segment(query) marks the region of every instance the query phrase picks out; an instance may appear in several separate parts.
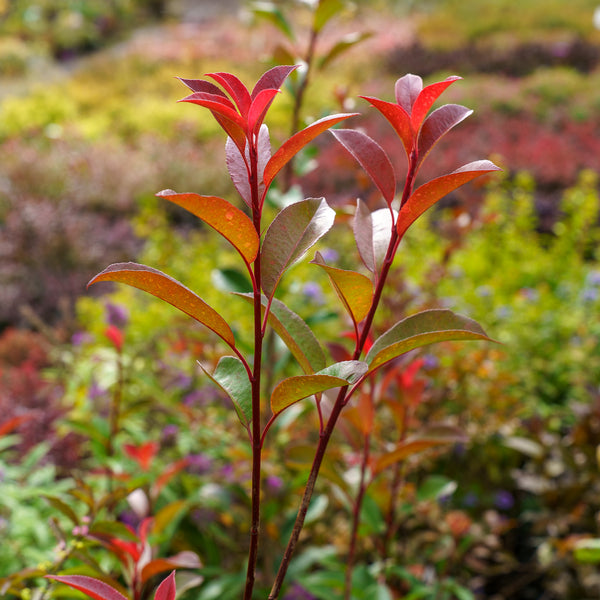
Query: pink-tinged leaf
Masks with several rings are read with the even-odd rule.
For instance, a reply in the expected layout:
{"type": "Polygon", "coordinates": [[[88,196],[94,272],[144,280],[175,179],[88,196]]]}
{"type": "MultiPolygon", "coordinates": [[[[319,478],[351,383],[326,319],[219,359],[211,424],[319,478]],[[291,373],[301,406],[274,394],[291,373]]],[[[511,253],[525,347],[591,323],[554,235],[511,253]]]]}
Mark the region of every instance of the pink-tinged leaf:
{"type": "MultiPolygon", "coordinates": [[[[326,364],[325,354],[315,335],[303,319],[291,310],[282,302],[274,298],[271,305],[268,318],[269,324],[286,345],[305,373],[311,374],[324,368],[326,364]]],[[[249,302],[253,300],[253,294],[237,294],[249,302]]],[[[263,314],[268,301],[263,295],[262,300],[263,314]]]]}
{"type": "Polygon", "coordinates": [[[414,103],[411,116],[412,125],[415,132],[419,130],[420,126],[433,104],[446,88],[454,82],[463,78],[456,76],[452,76],[443,81],[426,86],[420,93],[414,103]]]}
{"type": "Polygon", "coordinates": [[[326,271],[335,290],[345,307],[354,323],[357,325],[366,317],[371,307],[373,296],[373,285],[370,279],[361,273],[332,267],[326,264],[321,254],[317,252],[315,258],[312,263],[317,265],[326,271]]]}
{"type": "Polygon", "coordinates": [[[199,92],[212,94],[220,96],[227,98],[226,94],[217,86],[211,82],[205,80],[197,79],[188,79],[177,77],[181,82],[194,92],[199,92]]]}
{"type": "Polygon", "coordinates": [[[348,361],[329,366],[314,374],[290,377],[280,382],[273,391],[271,398],[271,408],[274,414],[278,414],[293,404],[303,399],[330,389],[352,384],[358,380],[367,370],[366,364],[360,361],[348,361]]]}
{"type": "Polygon", "coordinates": [[[373,251],[375,260],[376,270],[382,266],[390,244],[394,223],[393,218],[397,218],[397,211],[394,210],[392,215],[389,209],[381,209],[374,211],[371,216],[373,227],[373,251]]]}
{"type": "Polygon", "coordinates": [[[331,130],[331,132],[334,136],[359,163],[370,177],[381,192],[388,205],[393,201],[396,189],[396,181],[393,167],[385,151],[373,140],[365,134],[357,130],[345,129],[331,130]]]}
{"type": "Polygon", "coordinates": [[[359,254],[366,268],[374,274],[376,271],[376,266],[373,245],[373,224],[370,210],[365,203],[358,199],[357,206],[353,223],[353,231],[359,254]]]}
{"type": "Polygon", "coordinates": [[[251,97],[249,92],[245,85],[233,74],[225,72],[218,72],[216,73],[210,73],[206,75],[212,78],[216,81],[228,92],[238,108],[239,111],[242,116],[246,116],[250,107],[251,101],[251,97]]]}
{"type": "Polygon", "coordinates": [[[201,567],[201,563],[196,553],[189,551],[183,551],[175,555],[167,558],[161,558],[153,559],[144,566],[142,570],[141,581],[145,582],[152,577],[163,572],[179,568],[185,568],[196,569],[201,567]]]}
{"type": "Polygon", "coordinates": [[[481,340],[492,341],[477,322],[446,309],[431,309],[413,315],[399,322],[377,339],[367,354],[365,359],[369,366],[369,372],[413,349],[425,346],[436,342],[462,340],[481,340]]]}
{"type": "Polygon", "coordinates": [[[298,65],[281,65],[274,67],[263,74],[256,84],[251,95],[253,101],[260,92],[266,89],[274,89],[279,90],[291,72],[298,68],[298,65]]]}
{"type": "Polygon", "coordinates": [[[126,597],[111,586],[99,580],[86,576],[79,575],[61,576],[47,575],[46,578],[54,580],[67,585],[77,590],[82,592],[95,600],[128,600],[126,597]]]}
{"type": "Polygon", "coordinates": [[[226,143],[226,164],[231,179],[236,189],[247,206],[251,207],[252,202],[251,195],[251,190],[249,182],[249,166],[247,156],[245,160],[242,153],[234,140],[228,136],[226,143]]]}
{"type": "Polygon", "coordinates": [[[395,87],[395,95],[397,103],[410,115],[413,110],[413,106],[423,88],[423,82],[421,77],[413,74],[408,74],[396,80],[395,87]]]}
{"type": "Polygon", "coordinates": [[[158,193],[157,196],[165,199],[185,209],[199,218],[213,228],[232,244],[248,265],[256,259],[260,241],[253,224],[248,216],[229,202],[219,197],[211,196],[203,196],[193,193],[177,193],[171,190],[165,190],[158,193]]]}
{"type": "Polygon", "coordinates": [[[426,183],[416,189],[405,204],[400,209],[397,221],[397,233],[401,237],[417,218],[444,196],[468,182],[481,175],[501,169],[488,160],[482,160],[469,163],[447,175],[441,176],[426,183]]]}
{"type": "Polygon", "coordinates": [[[324,198],[307,199],[290,205],[283,209],[275,218],[266,232],[261,255],[262,287],[265,294],[271,299],[285,270],[299,259],[332,227],[335,217],[335,211],[329,207],[324,198]]]}
{"type": "Polygon", "coordinates": [[[358,114],[357,112],[352,114],[337,114],[328,116],[314,122],[304,129],[290,137],[275,153],[266,165],[264,173],[264,178],[265,186],[268,188],[277,174],[300,150],[324,131],[343,120],[358,114]]]}
{"type": "Polygon", "coordinates": [[[459,437],[450,435],[451,436],[430,437],[411,439],[399,443],[395,450],[382,455],[375,462],[373,466],[373,471],[376,476],[388,467],[392,465],[405,460],[411,456],[431,448],[449,444],[453,444],[464,440],[464,436],[459,437]]]}
{"type": "Polygon", "coordinates": [[[268,89],[260,91],[255,98],[253,98],[248,115],[248,131],[251,132],[257,133],[276,95],[280,93],[279,90],[268,89]]]}
{"type": "Polygon", "coordinates": [[[266,187],[264,181],[264,173],[267,165],[271,158],[271,145],[268,127],[264,124],[262,124],[259,131],[256,144],[257,150],[257,167],[259,183],[259,203],[262,200],[265,193],[266,187]]]}
{"type": "Polygon", "coordinates": [[[410,157],[413,146],[415,135],[412,130],[410,116],[403,107],[397,104],[381,100],[375,97],[361,96],[361,98],[365,99],[383,115],[393,127],[400,138],[403,144],[407,157],[410,157]]]}
{"type": "Polygon", "coordinates": [[[246,145],[246,133],[244,128],[232,121],[213,111],[211,111],[213,116],[231,140],[232,139],[242,155],[244,153],[246,145]]]}
{"type": "Polygon", "coordinates": [[[176,571],[172,571],[168,577],[159,585],[154,596],[154,600],[175,600],[176,595],[175,572],[176,571]]]}
{"type": "Polygon", "coordinates": [[[420,130],[418,144],[418,165],[420,165],[436,143],[451,129],[470,115],[473,111],[463,106],[454,104],[449,104],[441,107],[432,112],[425,120],[420,130]]]}
{"type": "Polygon", "coordinates": [[[229,326],[221,316],[192,291],[173,278],[157,270],[147,266],[129,262],[113,264],[97,275],[89,282],[88,286],[98,282],[105,281],[121,282],[145,291],[165,301],[209,328],[220,337],[231,347],[235,347],[235,342],[233,334],[229,326]]]}

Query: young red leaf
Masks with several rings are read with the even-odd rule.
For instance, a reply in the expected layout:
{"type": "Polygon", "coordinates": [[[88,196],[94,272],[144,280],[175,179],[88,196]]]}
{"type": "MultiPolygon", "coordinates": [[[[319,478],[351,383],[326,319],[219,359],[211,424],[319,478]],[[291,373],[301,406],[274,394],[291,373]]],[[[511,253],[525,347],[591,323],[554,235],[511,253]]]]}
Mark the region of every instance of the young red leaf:
{"type": "Polygon", "coordinates": [[[30,412],[29,414],[16,416],[8,419],[0,424],[0,437],[9,433],[13,430],[17,428],[20,424],[32,418],[33,416],[30,412]]]}
{"type": "Polygon", "coordinates": [[[199,105],[209,109],[214,114],[219,115],[228,121],[236,125],[246,132],[246,120],[236,111],[234,106],[227,97],[203,92],[196,92],[178,101],[191,103],[199,105]]]}
{"type": "Polygon", "coordinates": [[[332,227],[335,217],[335,211],[329,207],[324,198],[311,198],[292,204],[283,209],[275,218],[266,232],[261,255],[262,285],[264,293],[271,299],[285,270],[299,259],[332,227]]]}
{"type": "Polygon", "coordinates": [[[475,178],[486,173],[501,170],[487,159],[470,163],[447,175],[441,176],[426,183],[415,190],[408,200],[400,209],[396,225],[398,235],[402,237],[411,224],[430,207],[447,194],[475,178]]]}
{"type": "Polygon", "coordinates": [[[153,460],[157,454],[159,449],[159,444],[155,441],[151,441],[140,445],[129,444],[127,443],[123,444],[123,448],[126,454],[135,460],[143,471],[149,470],[153,460]]]}
{"type": "Polygon", "coordinates": [[[402,141],[407,157],[410,157],[413,147],[415,135],[412,129],[410,116],[402,106],[394,103],[384,101],[374,97],[366,96],[360,96],[365,99],[381,113],[385,117],[395,130],[402,141]]]}
{"type": "Polygon", "coordinates": [[[86,576],[76,575],[64,576],[46,575],[45,577],[65,584],[73,588],[82,592],[95,600],[128,600],[126,597],[111,586],[99,580],[86,576]]]}
{"type": "Polygon", "coordinates": [[[274,89],[279,90],[290,73],[298,67],[297,65],[289,66],[291,65],[281,65],[274,67],[263,74],[256,84],[251,95],[253,101],[260,92],[266,89],[274,89]]]}
{"type": "Polygon", "coordinates": [[[478,323],[473,320],[446,309],[431,309],[415,314],[400,321],[376,340],[365,359],[369,366],[369,373],[387,362],[413,349],[425,346],[435,342],[461,340],[481,340],[492,341],[478,323]]]}
{"type": "Polygon", "coordinates": [[[360,361],[348,361],[329,366],[315,374],[295,376],[283,380],[274,389],[271,398],[271,407],[274,414],[278,414],[296,402],[329,389],[340,387],[354,383],[365,373],[367,368],[366,364],[360,361]]]}
{"type": "Polygon", "coordinates": [[[164,580],[160,584],[157,589],[153,600],[175,600],[176,592],[175,575],[175,571],[172,571],[168,577],[164,580]]]}
{"type": "Polygon", "coordinates": [[[172,190],[164,190],[155,195],[182,207],[199,218],[218,232],[234,246],[246,263],[251,264],[257,257],[259,246],[259,238],[252,222],[248,216],[229,202],[221,198],[213,196],[203,196],[193,193],[177,193],[172,190]]]}
{"type": "Polygon", "coordinates": [[[213,111],[211,111],[212,115],[226,133],[229,139],[233,140],[242,155],[245,151],[246,145],[247,142],[245,128],[213,111]]]}
{"type": "Polygon", "coordinates": [[[454,104],[449,104],[441,107],[432,112],[425,120],[422,126],[419,134],[418,149],[418,165],[420,165],[432,148],[439,140],[443,136],[451,129],[470,115],[473,111],[463,106],[454,104]]]}
{"type": "Polygon", "coordinates": [[[224,97],[222,98],[227,98],[226,94],[217,86],[211,82],[205,80],[199,79],[188,79],[177,77],[181,82],[194,92],[200,92],[212,94],[224,97]]]}
{"type": "Polygon", "coordinates": [[[245,85],[233,74],[225,72],[208,73],[207,76],[212,78],[216,81],[228,92],[235,103],[241,115],[245,117],[248,113],[252,100],[249,92],[245,85]]]}
{"type": "Polygon", "coordinates": [[[413,74],[407,74],[397,80],[395,84],[395,95],[397,103],[410,115],[413,110],[413,106],[423,88],[423,82],[421,77],[413,74]]]}
{"type": "Polygon", "coordinates": [[[332,267],[327,265],[318,251],[312,263],[318,265],[326,271],[335,290],[348,312],[355,325],[358,325],[367,315],[371,306],[373,298],[373,284],[369,278],[357,272],[332,267]]]}
{"type": "Polygon", "coordinates": [[[454,82],[463,78],[456,76],[452,76],[443,81],[426,86],[419,94],[414,103],[412,108],[411,119],[413,130],[417,132],[430,109],[433,104],[445,89],[454,82]]]}
{"type": "MultiPolygon", "coordinates": [[[[271,304],[268,319],[269,324],[286,345],[305,373],[311,374],[324,368],[326,364],[325,353],[311,329],[301,317],[291,310],[282,302],[274,298],[271,304]]],[[[253,294],[237,294],[251,303],[253,298],[253,294]]],[[[268,302],[267,297],[262,296],[263,313],[268,302]]]]}
{"type": "Polygon", "coordinates": [[[266,114],[276,95],[281,92],[277,89],[265,89],[258,93],[252,102],[248,115],[248,132],[257,134],[266,114]]]}
{"type": "Polygon", "coordinates": [[[331,130],[331,132],[334,136],[359,163],[371,178],[382,194],[389,206],[394,199],[396,187],[396,181],[393,167],[385,151],[373,140],[365,134],[357,130],[345,129],[331,130]]]}
{"type": "Polygon", "coordinates": [[[109,281],[125,283],[149,293],[165,301],[209,328],[220,337],[231,347],[235,347],[235,339],[229,326],[220,315],[193,292],[171,277],[157,270],[147,266],[129,262],[113,264],[97,275],[88,283],[88,287],[93,284],[102,281],[109,281]]]}
{"type": "Polygon", "coordinates": [[[291,137],[278,149],[266,165],[264,173],[264,182],[267,189],[279,171],[306,145],[324,131],[343,120],[355,115],[359,113],[353,113],[351,114],[337,114],[328,116],[316,121],[291,137]]]}

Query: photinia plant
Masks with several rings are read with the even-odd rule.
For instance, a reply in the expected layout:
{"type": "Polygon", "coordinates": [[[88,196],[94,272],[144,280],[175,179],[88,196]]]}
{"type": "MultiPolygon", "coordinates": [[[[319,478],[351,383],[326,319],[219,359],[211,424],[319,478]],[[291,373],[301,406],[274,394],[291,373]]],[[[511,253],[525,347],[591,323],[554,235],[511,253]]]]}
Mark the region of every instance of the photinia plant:
{"type": "Polygon", "coordinates": [[[314,398],[320,424],[319,439],[298,514],[269,597],[278,598],[303,525],[326,450],[342,411],[375,371],[410,351],[435,342],[453,340],[490,340],[479,323],[445,309],[428,310],[406,317],[378,336],[374,323],[386,281],[402,239],[411,224],[442,197],[476,177],[498,170],[490,161],[473,162],[415,188],[415,178],[425,158],[441,137],[472,112],[453,103],[429,112],[439,95],[459,77],[452,77],[425,87],[420,77],[407,74],[395,83],[395,102],[365,97],[394,127],[409,161],[404,184],[400,188],[391,160],[381,146],[364,133],[351,129],[332,129],[333,136],[362,166],[382,195],[385,207],[372,211],[358,199],[353,226],[358,252],[367,273],[333,267],[317,252],[312,263],[327,274],[352,326],[353,351],[343,360],[332,362],[306,322],[275,296],[286,271],[309,251],[332,227],[336,213],[323,198],[310,198],[285,206],[267,225],[263,221],[264,200],[277,175],[302,148],[323,132],[357,114],[337,114],[324,117],[291,136],[273,153],[265,120],[268,110],[294,66],[278,66],[266,72],[251,91],[232,73],[210,73],[205,80],[180,79],[193,92],[182,100],[208,109],[227,135],[225,150],[227,169],[242,202],[242,209],[221,197],[165,190],[157,195],[188,210],[223,236],[234,247],[251,280],[252,292],[237,296],[249,304],[253,323],[253,346],[251,354],[242,352],[230,324],[212,307],[182,283],[152,267],[134,263],[114,263],[92,279],[89,285],[105,281],[126,283],[166,301],[213,332],[229,350],[208,377],[231,398],[252,450],[250,538],[244,600],[251,599],[255,584],[261,514],[261,462],[266,435],[281,414],[292,405],[307,398],[314,398]],[[274,330],[287,346],[303,373],[284,378],[269,390],[263,390],[262,376],[267,360],[263,345],[268,329],[274,330]],[[323,393],[335,390],[332,404],[324,411],[323,393]]]}

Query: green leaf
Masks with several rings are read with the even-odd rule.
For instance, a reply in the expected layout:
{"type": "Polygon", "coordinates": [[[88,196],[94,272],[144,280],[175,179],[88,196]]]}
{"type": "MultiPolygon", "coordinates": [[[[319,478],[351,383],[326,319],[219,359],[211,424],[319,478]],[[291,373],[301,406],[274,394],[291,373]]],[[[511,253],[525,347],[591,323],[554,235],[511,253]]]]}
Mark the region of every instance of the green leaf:
{"type": "MultiPolygon", "coordinates": [[[[273,299],[269,314],[268,321],[273,329],[286,345],[305,373],[311,374],[324,368],[326,364],[325,354],[320,344],[311,329],[302,318],[277,299],[273,299]]],[[[251,303],[253,298],[253,294],[237,294],[251,303]]],[[[262,296],[263,315],[268,301],[266,297],[262,296]]]]}
{"type": "Polygon", "coordinates": [[[231,347],[235,347],[235,339],[229,326],[219,313],[218,313],[193,292],[176,280],[160,271],[144,265],[130,262],[113,264],[97,275],[88,283],[88,287],[93,284],[102,281],[110,281],[124,283],[147,292],[165,301],[209,328],[220,337],[231,347]]]}
{"type": "Polygon", "coordinates": [[[369,373],[387,362],[409,351],[435,342],[461,340],[483,340],[492,341],[477,322],[446,309],[432,309],[418,313],[399,322],[376,340],[365,359],[369,366],[369,373]]]}
{"type": "Polygon", "coordinates": [[[274,414],[278,414],[296,402],[329,389],[340,387],[354,383],[366,372],[367,365],[360,361],[344,361],[325,368],[315,374],[290,377],[280,382],[273,391],[271,398],[271,407],[274,414]]]}
{"type": "Polygon", "coordinates": [[[332,61],[357,44],[367,39],[373,35],[372,32],[354,32],[344,36],[334,44],[334,46],[323,56],[319,59],[318,64],[319,69],[323,69],[332,61]]]}
{"type": "Polygon", "coordinates": [[[221,198],[213,196],[203,196],[193,193],[177,193],[172,190],[163,190],[156,195],[184,208],[213,228],[232,244],[242,257],[246,263],[251,264],[257,257],[259,246],[259,238],[252,222],[244,213],[229,202],[221,198]]]}
{"type": "Polygon", "coordinates": [[[400,209],[396,225],[398,234],[401,238],[415,220],[439,200],[452,191],[477,177],[486,173],[501,170],[489,160],[482,160],[466,164],[452,173],[436,178],[424,184],[415,190],[408,200],[400,209]]]}
{"type": "Polygon", "coordinates": [[[273,221],[266,232],[261,255],[262,287],[265,294],[271,299],[281,278],[286,269],[301,258],[332,226],[335,218],[335,211],[329,207],[324,198],[304,200],[290,205],[282,210],[273,221]]]}
{"type": "Polygon", "coordinates": [[[242,425],[248,427],[252,419],[252,390],[246,369],[239,358],[232,356],[225,356],[220,359],[214,372],[212,375],[205,371],[210,378],[230,397],[233,402],[242,425]]]}
{"type": "Polygon", "coordinates": [[[600,538],[594,539],[586,539],[578,541],[575,545],[574,550],[574,554],[575,558],[578,562],[596,564],[600,564],[600,538]]]}
{"type": "Polygon", "coordinates": [[[295,39],[292,27],[281,11],[277,7],[274,2],[252,2],[249,7],[250,11],[255,15],[268,21],[280,30],[286,37],[292,41],[295,39]]]}
{"type": "Polygon", "coordinates": [[[318,33],[329,21],[333,17],[341,12],[345,8],[346,2],[343,0],[319,0],[318,5],[314,13],[313,28],[318,33]]]}
{"type": "Polygon", "coordinates": [[[315,258],[312,263],[318,265],[326,271],[334,288],[347,310],[354,323],[358,324],[366,317],[372,304],[373,296],[373,285],[370,279],[361,273],[332,267],[327,265],[324,261],[320,253],[317,252],[315,258]]]}
{"type": "Polygon", "coordinates": [[[418,501],[427,501],[436,499],[453,493],[457,487],[456,482],[442,475],[431,475],[420,485],[417,491],[417,497],[418,501]]]}
{"type": "Polygon", "coordinates": [[[55,496],[43,495],[42,497],[55,509],[60,512],[71,520],[75,525],[79,525],[79,519],[77,515],[70,506],[66,504],[63,500],[55,496]]]}

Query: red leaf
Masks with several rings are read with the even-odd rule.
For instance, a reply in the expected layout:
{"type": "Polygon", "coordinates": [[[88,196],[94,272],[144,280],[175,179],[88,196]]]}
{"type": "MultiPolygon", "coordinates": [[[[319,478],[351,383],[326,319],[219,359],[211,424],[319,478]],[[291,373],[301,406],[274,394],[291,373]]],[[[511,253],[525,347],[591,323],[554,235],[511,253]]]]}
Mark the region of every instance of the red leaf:
{"type": "Polygon", "coordinates": [[[402,106],[394,103],[384,101],[374,97],[362,96],[361,97],[371,103],[388,121],[396,131],[403,143],[407,156],[410,157],[414,141],[414,134],[412,130],[410,116],[402,106]]]}
{"type": "Polygon", "coordinates": [[[394,198],[396,187],[395,173],[392,165],[385,151],[373,140],[365,134],[357,130],[345,129],[331,130],[334,136],[355,158],[371,178],[382,194],[389,206],[394,198]]]}
{"type": "Polygon", "coordinates": [[[194,92],[202,92],[221,96],[226,98],[226,96],[222,90],[217,86],[209,81],[198,79],[186,79],[177,77],[181,82],[194,92]]]}
{"type": "Polygon", "coordinates": [[[285,80],[291,72],[295,70],[298,66],[281,65],[274,67],[263,74],[255,86],[251,95],[253,101],[260,92],[266,89],[275,89],[279,90],[285,80]]]}
{"type": "Polygon", "coordinates": [[[416,189],[400,210],[396,224],[398,236],[402,237],[411,224],[430,207],[447,194],[480,175],[501,169],[489,161],[484,160],[473,162],[463,166],[452,173],[434,179],[416,189]]]}
{"type": "Polygon", "coordinates": [[[441,82],[435,83],[425,87],[419,94],[413,105],[411,116],[412,125],[415,132],[419,130],[421,124],[435,101],[447,87],[456,81],[463,78],[456,76],[452,76],[441,82]]]}
{"type": "Polygon", "coordinates": [[[123,448],[127,455],[135,460],[144,471],[148,470],[159,449],[159,444],[156,442],[148,442],[138,446],[131,444],[124,444],[123,448]]]}
{"type": "Polygon", "coordinates": [[[290,137],[275,153],[266,165],[264,173],[264,179],[265,187],[268,188],[277,174],[301,149],[315,138],[321,133],[341,121],[357,114],[337,114],[328,116],[314,122],[304,129],[290,137]]]}
{"type": "Polygon", "coordinates": [[[155,594],[154,600],[175,600],[176,591],[175,576],[175,571],[172,571],[171,573],[158,587],[155,594]]]}
{"type": "Polygon", "coordinates": [[[219,83],[230,95],[236,104],[241,115],[246,117],[252,101],[249,91],[245,86],[235,75],[225,72],[208,73],[207,75],[219,83]]]}
{"type": "Polygon", "coordinates": [[[105,337],[109,339],[114,346],[116,350],[120,353],[122,350],[124,340],[124,336],[122,331],[118,329],[115,325],[109,325],[104,332],[105,337]]]}
{"type": "Polygon", "coordinates": [[[113,264],[97,275],[88,283],[88,287],[93,284],[100,281],[111,281],[125,283],[149,293],[165,301],[209,328],[218,335],[231,347],[235,347],[235,339],[229,326],[220,315],[193,292],[171,277],[157,270],[147,266],[129,262],[113,264]]]}
{"type": "Polygon", "coordinates": [[[408,74],[396,80],[395,87],[395,95],[397,103],[410,115],[412,112],[414,103],[423,89],[423,82],[420,76],[412,74],[408,74]]]}
{"type": "Polygon", "coordinates": [[[463,106],[454,104],[449,104],[441,107],[431,113],[425,120],[422,126],[419,134],[418,149],[418,164],[420,165],[432,148],[439,140],[443,136],[451,129],[470,115],[473,111],[463,106]]]}
{"type": "Polygon", "coordinates": [[[190,95],[178,101],[181,102],[188,102],[202,106],[221,116],[227,120],[241,128],[242,130],[246,131],[246,122],[237,112],[234,106],[227,97],[214,94],[210,94],[202,92],[198,92],[190,95]]]}
{"type": "Polygon", "coordinates": [[[56,580],[84,593],[95,600],[128,600],[125,596],[109,585],[99,580],[86,576],[77,575],[67,576],[61,576],[47,575],[46,578],[56,580]]]}
{"type": "Polygon", "coordinates": [[[10,418],[0,424],[0,436],[6,435],[11,431],[15,429],[23,422],[29,419],[34,415],[31,414],[24,414],[26,415],[21,415],[10,418]]]}
{"type": "Polygon", "coordinates": [[[248,115],[248,133],[257,133],[265,117],[268,110],[277,94],[280,93],[278,89],[266,89],[259,92],[255,98],[253,98],[248,115]]]}

